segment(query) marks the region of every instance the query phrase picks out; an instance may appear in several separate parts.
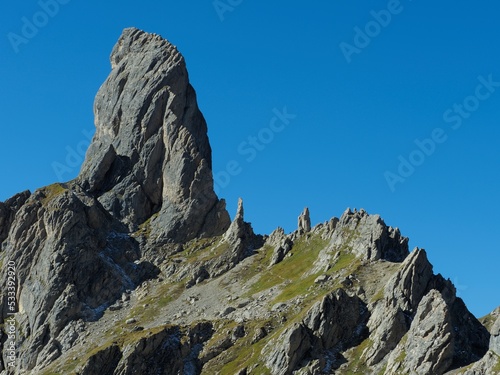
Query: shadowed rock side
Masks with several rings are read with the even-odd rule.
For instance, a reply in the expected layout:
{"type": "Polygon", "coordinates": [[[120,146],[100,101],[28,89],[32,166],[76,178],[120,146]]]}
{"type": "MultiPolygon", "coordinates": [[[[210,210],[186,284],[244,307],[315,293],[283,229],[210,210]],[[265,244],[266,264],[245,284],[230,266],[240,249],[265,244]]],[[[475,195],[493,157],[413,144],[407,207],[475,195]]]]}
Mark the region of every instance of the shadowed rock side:
{"type": "MultiPolygon", "coordinates": [[[[96,132],[78,179],[19,194],[0,204],[0,279],[7,286],[7,263],[16,265],[16,303],[17,357],[15,370],[8,368],[7,336],[0,329],[0,375],[20,374],[109,375],[156,374],[168,375],[259,374],[283,375],[360,374],[463,375],[500,374],[500,308],[479,322],[456,295],[454,284],[435,273],[424,249],[408,250],[408,239],[396,228],[386,225],[380,216],[348,209],[342,216],[312,227],[308,208],[299,217],[297,230],[288,234],[280,227],[268,236],[255,235],[252,225],[245,221],[243,200],[239,200],[235,218],[231,223],[223,200],[218,199],[213,190],[210,147],[205,122],[197,106],[195,94],[188,80],[184,59],[168,41],[136,29],[125,29],[111,55],[112,72],[99,91],[95,102],[96,132]]],[[[7,288],[0,288],[2,324],[9,312],[7,288]]]]}
{"type": "Polygon", "coordinates": [[[111,56],[112,71],[96,96],[94,107],[96,132],[89,149],[78,180],[84,189],[95,196],[108,212],[134,230],[154,214],[151,224],[152,237],[159,240],[185,241],[201,235],[210,236],[222,234],[227,228],[230,221],[223,201],[218,200],[213,190],[212,163],[206,123],[198,107],[195,92],[189,82],[184,59],[174,46],[160,36],[149,34],[132,28],[125,30],[113,50],[111,56]]]}

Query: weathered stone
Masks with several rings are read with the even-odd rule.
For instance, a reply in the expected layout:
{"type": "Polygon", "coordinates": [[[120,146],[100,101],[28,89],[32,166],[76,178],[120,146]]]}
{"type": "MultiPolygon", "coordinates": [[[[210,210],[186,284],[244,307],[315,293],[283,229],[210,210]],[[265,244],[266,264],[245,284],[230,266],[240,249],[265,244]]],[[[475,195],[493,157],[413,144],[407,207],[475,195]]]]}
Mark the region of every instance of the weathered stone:
{"type": "Polygon", "coordinates": [[[364,327],[368,316],[366,306],[357,296],[351,297],[342,289],[338,290],[325,296],[321,302],[317,302],[309,311],[304,319],[304,323],[318,340],[315,344],[314,350],[320,353],[324,350],[328,350],[341,343],[346,348],[358,343],[365,333],[364,327]]]}
{"type": "Polygon", "coordinates": [[[346,349],[361,342],[367,333],[365,329],[368,312],[366,307],[358,297],[350,297],[340,288],[335,292],[327,295],[321,301],[316,303],[307,313],[302,323],[293,325],[276,339],[271,341],[262,351],[266,365],[273,374],[290,374],[304,363],[306,367],[314,368],[319,364],[325,364],[328,360],[323,356],[335,347],[346,349]],[[317,364],[313,365],[316,359],[317,364]]]}
{"type": "Polygon", "coordinates": [[[118,345],[112,345],[104,349],[91,356],[83,368],[79,371],[79,375],[93,375],[97,374],[104,375],[114,375],[114,372],[118,364],[122,357],[122,354],[118,345]]]}
{"type": "Polygon", "coordinates": [[[266,245],[268,245],[274,248],[280,245],[287,237],[283,228],[279,227],[273,231],[268,237],[266,240],[266,245]]]}
{"type": "Polygon", "coordinates": [[[499,315],[496,320],[496,321],[492,327],[491,332],[490,344],[489,349],[494,352],[498,355],[500,356],[500,315],[499,315]]]}
{"type": "Polygon", "coordinates": [[[407,373],[442,375],[453,363],[454,344],[453,337],[453,328],[449,309],[446,303],[438,291],[433,290],[423,298],[417,310],[415,317],[407,334],[407,339],[401,341],[389,357],[386,374],[407,373]]]}
{"type": "Polygon", "coordinates": [[[299,233],[307,233],[311,231],[311,226],[310,213],[308,208],[305,208],[303,212],[301,214],[298,219],[298,229],[299,233]]]}
{"type": "Polygon", "coordinates": [[[465,375],[500,375],[500,357],[492,351],[488,351],[481,360],[475,362],[472,366],[468,366],[465,371],[455,372],[450,372],[446,374],[453,375],[458,375],[456,374],[465,375]]]}
{"type": "Polygon", "coordinates": [[[398,308],[404,312],[411,314],[415,312],[423,296],[426,292],[428,284],[433,276],[433,269],[427,258],[425,250],[416,248],[405,260],[402,264],[400,270],[390,280],[385,287],[384,295],[387,303],[394,307],[398,308]]]}
{"type": "Polygon", "coordinates": [[[292,249],[293,245],[293,241],[289,238],[287,237],[282,240],[282,241],[279,245],[274,248],[272,257],[271,258],[270,267],[275,265],[279,263],[284,259],[287,254],[289,254],[292,249]]]}
{"type": "Polygon", "coordinates": [[[308,330],[303,324],[296,323],[281,334],[279,338],[275,341],[274,340],[263,349],[262,353],[265,354],[265,361],[266,365],[271,371],[273,375],[290,375],[292,372],[302,360],[306,354],[311,348],[311,343],[308,330]]]}
{"type": "Polygon", "coordinates": [[[329,280],[329,276],[327,275],[321,275],[319,276],[314,280],[315,284],[321,284],[327,282],[329,280]]]}
{"type": "Polygon", "coordinates": [[[411,320],[422,298],[426,292],[428,284],[432,277],[432,267],[428,260],[424,250],[416,249],[404,260],[399,270],[389,281],[385,287],[384,294],[384,298],[375,305],[368,323],[371,333],[371,338],[374,343],[363,355],[366,362],[370,365],[378,364],[390,351],[394,349],[405,334],[409,328],[411,320]]]}
{"type": "Polygon", "coordinates": [[[122,354],[122,358],[119,362],[114,372],[115,375],[150,374],[162,373],[172,374],[193,373],[199,373],[200,362],[197,357],[202,348],[202,344],[208,340],[213,335],[213,326],[209,323],[201,323],[191,328],[187,333],[183,333],[178,327],[168,327],[157,333],[141,338],[138,342],[130,344],[123,349],[122,354]],[[193,350],[197,355],[190,358],[189,355],[193,350]]]}
{"type": "Polygon", "coordinates": [[[0,202],[0,245],[7,237],[11,226],[13,221],[16,214],[30,196],[32,194],[28,191],[18,194],[4,202],[0,202]]]}
{"type": "Polygon", "coordinates": [[[195,92],[189,82],[184,59],[174,46],[161,37],[131,28],[125,29],[111,55],[112,72],[97,94],[94,107],[96,131],[78,179],[83,188],[95,195],[108,211],[132,230],[155,214],[151,222],[151,236],[157,240],[185,241],[200,235],[206,236],[222,234],[230,223],[224,202],[218,200],[213,190],[211,150],[208,140],[206,123],[197,105],[195,92]]]}
{"type": "Polygon", "coordinates": [[[401,262],[408,256],[408,238],[402,236],[398,228],[388,227],[379,215],[368,215],[365,210],[353,211],[347,209],[341,217],[339,221],[334,220],[332,226],[334,226],[333,233],[329,236],[331,239],[330,245],[320,252],[318,259],[315,263],[312,273],[324,272],[330,268],[339,250],[351,252],[359,258],[368,261],[374,261],[382,259],[394,262],[401,262]]]}

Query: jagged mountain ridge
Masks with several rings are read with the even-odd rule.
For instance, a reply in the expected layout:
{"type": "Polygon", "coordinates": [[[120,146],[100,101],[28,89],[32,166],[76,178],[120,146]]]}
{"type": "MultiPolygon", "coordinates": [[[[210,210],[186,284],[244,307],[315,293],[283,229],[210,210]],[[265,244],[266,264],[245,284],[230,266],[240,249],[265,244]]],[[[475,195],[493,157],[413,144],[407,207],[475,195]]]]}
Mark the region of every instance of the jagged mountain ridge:
{"type": "MultiPolygon", "coordinates": [[[[397,228],[388,227],[378,215],[348,210],[340,217],[312,228],[308,209],[300,215],[297,231],[287,235],[280,227],[268,236],[257,235],[245,220],[242,200],[233,222],[212,188],[211,153],[206,124],[198,108],[183,58],[174,46],[161,37],[132,28],[125,30],[111,53],[112,72],[97,94],[95,104],[96,132],[78,179],[19,194],[0,205],[0,261],[15,261],[18,271],[16,292],[19,309],[16,319],[19,329],[17,373],[36,374],[293,374],[353,373],[370,374],[482,374],[499,373],[500,319],[492,312],[488,331],[467,309],[451,282],[435,274],[424,250],[408,251],[408,241],[397,228]]],[[[2,289],[2,313],[6,316],[6,292],[2,289]]],[[[8,361],[3,350],[2,375],[8,361]]]]}

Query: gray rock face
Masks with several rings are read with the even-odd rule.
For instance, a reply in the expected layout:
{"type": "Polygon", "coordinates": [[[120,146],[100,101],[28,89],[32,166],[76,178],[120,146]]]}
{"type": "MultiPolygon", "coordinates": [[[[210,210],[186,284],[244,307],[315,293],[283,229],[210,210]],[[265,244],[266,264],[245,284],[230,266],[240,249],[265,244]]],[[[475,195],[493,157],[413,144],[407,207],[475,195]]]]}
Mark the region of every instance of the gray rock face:
{"type": "Polygon", "coordinates": [[[428,285],[433,275],[433,268],[428,259],[425,250],[417,248],[408,256],[402,264],[400,271],[388,282],[385,288],[384,294],[386,298],[386,302],[393,307],[398,308],[404,312],[411,314],[415,313],[419,303],[426,291],[428,285]]]}
{"type": "Polygon", "coordinates": [[[111,375],[156,374],[198,374],[200,370],[200,364],[198,360],[198,356],[202,349],[204,343],[213,335],[213,326],[208,323],[201,323],[183,332],[178,326],[166,327],[157,333],[149,335],[132,344],[128,345],[121,350],[117,345],[112,345],[100,351],[91,357],[79,372],[80,375],[92,375],[96,374],[111,375]]]}
{"type": "MultiPolygon", "coordinates": [[[[9,259],[15,259],[18,273],[17,297],[19,312],[17,319],[26,344],[20,350],[20,367],[29,369],[59,356],[62,348],[76,339],[63,331],[70,323],[79,319],[92,320],[98,318],[105,307],[118,298],[125,289],[132,287],[152,271],[132,263],[139,260],[139,250],[130,238],[117,236],[113,230],[113,221],[99,203],[74,186],[55,185],[36,191],[18,211],[13,222],[4,249],[9,259]]],[[[7,305],[2,303],[4,310],[7,305]]]]}
{"type": "Polygon", "coordinates": [[[500,375],[500,357],[492,351],[488,351],[482,359],[474,363],[473,365],[463,372],[450,372],[446,374],[453,375],[457,374],[466,375],[500,375]]]}
{"type": "MultiPolygon", "coordinates": [[[[245,222],[243,202],[240,198],[235,218],[231,223],[223,202],[213,192],[210,149],[205,122],[197,106],[195,92],[190,86],[183,58],[172,45],[160,37],[134,29],[126,29],[111,54],[112,73],[96,95],[95,108],[97,130],[78,179],[19,194],[0,204],[0,264],[13,261],[17,268],[15,291],[19,311],[15,315],[19,346],[16,374],[51,374],[74,363],[78,375],[178,374],[223,373],[251,374],[269,371],[273,374],[311,375],[332,373],[417,374],[496,374],[500,365],[500,319],[489,317],[488,324],[496,319],[490,333],[469,312],[450,281],[434,274],[424,249],[408,253],[408,240],[376,215],[348,210],[341,217],[311,228],[308,208],[300,216],[298,230],[288,235],[280,227],[266,238],[255,234],[250,223],[245,222]]],[[[6,375],[5,335],[0,329],[0,374],[6,375]]],[[[0,287],[2,324],[8,311],[7,288],[0,287]]],[[[7,285],[7,266],[0,269],[1,285],[7,285]]]]}
{"type": "Polygon", "coordinates": [[[7,238],[8,234],[16,213],[24,204],[31,194],[28,190],[24,192],[16,195],[8,200],[4,202],[0,202],[0,244],[7,238]]]}
{"type": "Polygon", "coordinates": [[[244,221],[244,211],[242,199],[239,199],[237,213],[229,228],[223,236],[219,245],[219,249],[223,249],[220,255],[207,261],[202,261],[191,264],[185,272],[192,274],[190,281],[186,285],[191,287],[208,279],[218,277],[234,267],[244,259],[253,254],[254,250],[259,248],[263,245],[263,240],[262,236],[256,235],[253,231],[251,224],[244,221]]]}
{"type": "Polygon", "coordinates": [[[332,240],[334,243],[338,242],[339,244],[343,241],[348,241],[349,237],[355,234],[356,239],[352,244],[352,251],[361,258],[368,260],[376,260],[383,259],[395,262],[401,262],[408,254],[408,238],[401,236],[399,229],[390,227],[386,225],[379,215],[369,215],[363,210],[352,212],[348,209],[342,216],[335,232],[338,236],[332,240]]]}
{"type": "Polygon", "coordinates": [[[321,354],[323,350],[329,350],[341,343],[344,349],[360,342],[361,340],[368,315],[368,311],[364,303],[356,296],[350,297],[342,288],[322,298],[322,302],[317,302],[309,311],[304,320],[304,324],[308,327],[312,334],[316,339],[315,351],[321,354]]]}
{"type": "Polygon", "coordinates": [[[94,105],[96,133],[89,149],[78,180],[83,188],[96,196],[109,213],[133,230],[156,213],[151,221],[152,235],[156,240],[183,241],[199,236],[219,235],[226,230],[230,222],[224,202],[218,200],[213,190],[211,150],[207,135],[207,125],[197,105],[195,92],[189,82],[184,59],[174,46],[159,36],[132,29],[125,29],[111,55],[112,72],[97,94],[94,105]]]}
{"type": "Polygon", "coordinates": [[[338,251],[342,250],[351,252],[361,259],[368,261],[374,261],[382,259],[394,262],[400,262],[404,260],[409,253],[408,248],[408,238],[402,236],[399,229],[390,227],[386,225],[379,215],[368,215],[365,210],[353,211],[347,209],[338,221],[333,219],[329,224],[333,229],[330,246],[322,251],[314,267],[313,272],[320,272],[328,269],[338,251]]]}
{"type": "Polygon", "coordinates": [[[206,124],[196,102],[196,95],[188,80],[184,59],[170,43],[160,37],[134,29],[126,29],[111,54],[112,72],[97,94],[95,105],[96,132],[77,181],[66,184],[57,184],[38,190],[31,196],[28,191],[0,204],[0,241],[4,243],[5,257],[16,260],[18,275],[19,324],[26,337],[20,352],[20,368],[31,369],[59,357],[62,350],[76,340],[78,333],[63,332],[64,328],[79,319],[94,320],[127,289],[132,289],[142,281],[159,273],[155,267],[140,260],[142,249],[128,233],[148,219],[152,242],[185,242],[194,237],[221,234],[228,229],[230,221],[223,201],[219,201],[214,193],[211,171],[211,149],[208,141],[206,124]]]}
{"type": "MultiPolygon", "coordinates": [[[[229,251],[226,255],[229,257],[225,258],[224,256],[224,262],[233,266],[235,265],[248,256],[251,255],[254,250],[261,247],[263,242],[262,237],[255,234],[250,223],[244,221],[244,212],[243,201],[240,197],[238,201],[238,206],[236,215],[229,228],[223,236],[224,241],[229,244],[229,251]]],[[[214,268],[221,268],[220,264],[214,268]]]]}
{"type": "Polygon", "coordinates": [[[298,229],[299,233],[306,233],[311,231],[311,226],[310,213],[308,208],[306,207],[299,217],[298,220],[298,229]]]}
{"type": "Polygon", "coordinates": [[[367,333],[364,329],[368,315],[368,311],[362,301],[357,296],[349,297],[344,290],[340,289],[335,292],[329,294],[311,308],[307,313],[301,324],[294,325],[281,334],[279,338],[269,343],[262,352],[266,359],[266,366],[270,369],[272,374],[288,375],[302,367],[301,373],[308,373],[313,368],[320,368],[328,373],[332,368],[332,364],[327,360],[326,355],[340,352],[352,346],[360,343],[367,333]]]}
{"type": "Polygon", "coordinates": [[[177,327],[169,327],[156,334],[143,338],[136,343],[131,344],[123,349],[123,356],[114,372],[115,375],[154,374],[199,374],[199,364],[197,358],[203,347],[203,343],[210,339],[213,333],[213,329],[210,323],[201,323],[184,333],[177,327]]]}
{"type": "Polygon", "coordinates": [[[234,219],[231,223],[227,231],[224,235],[225,240],[231,243],[236,243],[240,240],[253,236],[254,234],[253,230],[250,224],[244,221],[244,210],[243,201],[240,197],[238,201],[238,206],[236,215],[234,219]]]}
{"type": "Polygon", "coordinates": [[[407,340],[403,340],[390,355],[386,372],[388,374],[404,373],[431,374],[439,375],[444,373],[451,365],[453,361],[454,347],[453,336],[452,332],[453,328],[450,313],[446,303],[438,291],[433,290],[423,298],[418,308],[410,329],[407,334],[407,340]]]}
{"type": "Polygon", "coordinates": [[[405,260],[402,264],[400,269],[389,281],[384,289],[384,298],[376,304],[372,312],[368,325],[371,332],[371,337],[374,343],[364,354],[365,359],[370,366],[379,363],[389,352],[395,348],[410,326],[410,322],[417,309],[419,303],[426,292],[427,286],[433,275],[432,266],[428,261],[425,250],[415,249],[405,260]]]}
{"type": "Polygon", "coordinates": [[[266,365],[271,371],[273,375],[290,375],[311,348],[311,343],[308,329],[302,324],[296,323],[281,334],[279,339],[271,345],[269,345],[262,351],[266,353],[266,365]]]}
{"type": "Polygon", "coordinates": [[[467,309],[461,300],[456,297],[456,292],[451,282],[444,280],[440,275],[434,276],[431,265],[428,260],[425,251],[417,248],[403,262],[400,269],[388,282],[384,290],[384,298],[375,304],[368,325],[371,332],[370,336],[374,343],[364,354],[364,358],[369,365],[374,365],[380,362],[386,355],[397,347],[405,334],[409,335],[410,325],[419,324],[415,322],[417,311],[420,306],[425,295],[429,293],[433,296],[439,293],[439,298],[445,301],[447,314],[449,315],[451,327],[462,327],[458,330],[449,330],[453,340],[451,361],[448,365],[460,366],[476,361],[486,353],[489,336],[487,331],[467,309]]]}
{"type": "Polygon", "coordinates": [[[283,228],[279,227],[274,231],[272,232],[266,240],[266,245],[273,247],[273,254],[269,265],[270,267],[279,263],[283,260],[285,256],[289,253],[293,246],[293,240],[291,239],[292,235],[286,235],[283,228]]]}
{"type": "Polygon", "coordinates": [[[491,330],[490,346],[490,350],[494,352],[498,355],[500,356],[500,315],[499,315],[491,330]]]}

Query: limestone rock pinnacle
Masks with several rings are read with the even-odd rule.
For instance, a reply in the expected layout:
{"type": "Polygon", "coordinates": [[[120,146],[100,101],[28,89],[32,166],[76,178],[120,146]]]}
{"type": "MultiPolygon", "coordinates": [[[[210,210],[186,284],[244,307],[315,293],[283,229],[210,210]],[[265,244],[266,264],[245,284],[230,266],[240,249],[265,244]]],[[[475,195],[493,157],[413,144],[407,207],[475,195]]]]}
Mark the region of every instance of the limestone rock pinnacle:
{"type": "Polygon", "coordinates": [[[111,55],[112,71],[96,96],[94,107],[96,131],[78,179],[82,187],[93,194],[113,216],[124,223],[132,230],[155,215],[151,221],[152,235],[156,238],[174,241],[182,241],[204,235],[216,235],[224,233],[230,222],[224,201],[218,199],[213,189],[211,150],[207,134],[207,125],[198,107],[195,92],[189,81],[184,58],[171,43],[157,35],[147,33],[134,28],[124,30],[111,55]]]}
{"type": "Polygon", "coordinates": [[[299,217],[298,220],[298,228],[299,232],[305,233],[310,232],[311,228],[311,223],[309,209],[306,207],[299,217]]]}

